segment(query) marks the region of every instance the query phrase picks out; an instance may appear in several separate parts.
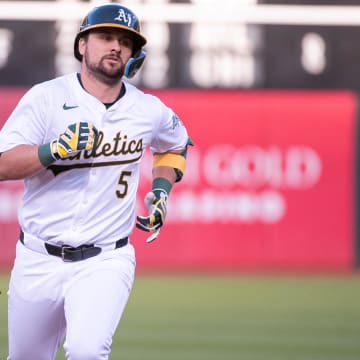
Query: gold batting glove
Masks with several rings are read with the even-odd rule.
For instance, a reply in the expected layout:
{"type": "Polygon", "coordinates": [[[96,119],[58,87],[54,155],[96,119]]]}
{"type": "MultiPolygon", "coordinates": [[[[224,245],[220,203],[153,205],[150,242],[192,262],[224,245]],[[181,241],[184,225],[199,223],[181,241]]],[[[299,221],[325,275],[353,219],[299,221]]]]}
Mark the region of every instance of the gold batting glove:
{"type": "Polygon", "coordinates": [[[145,197],[144,202],[148,210],[149,214],[148,216],[137,216],[136,227],[144,231],[151,232],[153,233],[147,240],[148,243],[156,239],[159,234],[161,226],[165,223],[165,221],[167,210],[167,203],[168,195],[165,191],[156,189],[148,193],[145,197]]]}
{"type": "Polygon", "coordinates": [[[58,139],[54,140],[51,144],[51,150],[53,154],[56,159],[63,158],[73,155],[77,154],[80,150],[91,150],[95,143],[96,139],[98,135],[98,131],[93,125],[86,122],[79,122],[68,126],[64,133],[60,135],[58,139]]]}

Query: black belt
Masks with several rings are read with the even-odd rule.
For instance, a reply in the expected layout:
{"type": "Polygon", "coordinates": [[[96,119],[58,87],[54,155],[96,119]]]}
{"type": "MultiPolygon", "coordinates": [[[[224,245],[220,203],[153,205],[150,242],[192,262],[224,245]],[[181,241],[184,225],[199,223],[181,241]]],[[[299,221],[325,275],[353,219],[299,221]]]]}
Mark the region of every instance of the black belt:
{"type": "MultiPolygon", "coordinates": [[[[45,242],[44,244],[48,254],[62,258],[63,261],[71,262],[83,260],[98,255],[102,250],[101,248],[93,245],[82,245],[78,247],[73,247],[66,245],[59,246],[55,245],[45,242]]],[[[114,249],[120,248],[124,246],[128,243],[128,237],[118,239],[115,243],[114,249]]],[[[19,238],[22,244],[24,244],[24,234],[21,229],[19,238]]]]}

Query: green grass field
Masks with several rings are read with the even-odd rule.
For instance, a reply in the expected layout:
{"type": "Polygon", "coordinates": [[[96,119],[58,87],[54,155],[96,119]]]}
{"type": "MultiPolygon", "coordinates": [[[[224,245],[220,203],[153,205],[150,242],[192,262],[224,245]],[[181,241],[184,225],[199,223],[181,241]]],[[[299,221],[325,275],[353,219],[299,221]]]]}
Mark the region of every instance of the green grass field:
{"type": "MultiPolygon", "coordinates": [[[[114,340],[111,360],[271,360],[360,360],[360,276],[252,276],[248,275],[226,276],[195,275],[181,276],[143,276],[137,278],[128,306],[114,340]]],[[[0,279],[0,360],[6,359],[7,351],[6,316],[6,293],[8,278],[3,275],[0,279]]],[[[61,350],[56,360],[64,360],[64,355],[61,350]]]]}

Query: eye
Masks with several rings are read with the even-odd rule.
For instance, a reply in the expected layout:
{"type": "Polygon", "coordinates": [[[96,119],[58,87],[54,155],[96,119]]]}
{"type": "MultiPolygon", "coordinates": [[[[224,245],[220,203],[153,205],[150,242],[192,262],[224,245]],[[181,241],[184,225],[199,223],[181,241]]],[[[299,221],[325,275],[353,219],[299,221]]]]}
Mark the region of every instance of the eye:
{"type": "Polygon", "coordinates": [[[113,38],[113,36],[109,33],[104,33],[102,38],[107,41],[111,41],[113,38]]]}
{"type": "Polygon", "coordinates": [[[132,49],[133,44],[131,39],[129,38],[121,38],[123,39],[119,39],[119,44],[124,47],[132,49]]]}
{"type": "Polygon", "coordinates": [[[111,41],[112,37],[113,36],[109,33],[105,32],[101,32],[97,33],[98,38],[102,40],[109,41],[111,41]]]}

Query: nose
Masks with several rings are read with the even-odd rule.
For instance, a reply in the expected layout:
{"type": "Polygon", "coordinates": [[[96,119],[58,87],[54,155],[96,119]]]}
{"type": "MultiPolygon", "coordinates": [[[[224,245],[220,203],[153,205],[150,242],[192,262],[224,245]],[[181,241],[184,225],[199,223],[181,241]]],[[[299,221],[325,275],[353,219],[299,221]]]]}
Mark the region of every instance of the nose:
{"type": "Polygon", "coordinates": [[[115,39],[111,41],[111,51],[119,52],[121,51],[121,47],[119,42],[115,39]]]}

